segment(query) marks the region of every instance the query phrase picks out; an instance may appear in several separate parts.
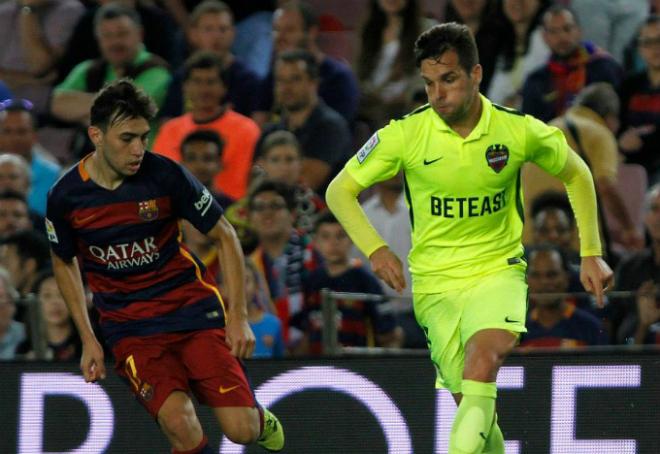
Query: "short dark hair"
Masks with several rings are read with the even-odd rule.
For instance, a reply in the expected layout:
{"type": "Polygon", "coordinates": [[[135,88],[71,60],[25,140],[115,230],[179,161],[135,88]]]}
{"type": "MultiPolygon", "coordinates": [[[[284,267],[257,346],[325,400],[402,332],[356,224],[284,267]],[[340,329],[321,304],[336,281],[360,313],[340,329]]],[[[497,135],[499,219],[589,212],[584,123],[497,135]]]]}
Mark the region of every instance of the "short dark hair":
{"type": "Polygon", "coordinates": [[[300,143],[296,137],[292,132],[284,130],[279,130],[268,134],[263,140],[259,148],[258,156],[261,158],[265,158],[268,153],[275,147],[280,146],[289,145],[296,149],[299,156],[302,156],[302,152],[300,143]]]}
{"type": "Polygon", "coordinates": [[[130,79],[123,78],[108,84],[101,89],[95,97],[91,108],[90,119],[90,124],[105,131],[110,126],[120,121],[128,119],[143,118],[150,122],[154,119],[157,111],[155,103],[143,90],[133,83],[130,79]]]}
{"type": "Polygon", "coordinates": [[[579,27],[580,25],[579,18],[577,14],[574,9],[567,5],[559,3],[554,3],[546,9],[541,18],[541,24],[545,29],[545,23],[547,18],[558,15],[564,12],[570,13],[575,23],[579,27]]]}
{"type": "Polygon", "coordinates": [[[184,82],[188,80],[195,69],[216,69],[217,72],[223,84],[227,87],[228,79],[228,74],[220,58],[214,53],[210,51],[198,51],[188,58],[185,62],[183,68],[183,78],[184,82]]]}
{"type": "Polygon", "coordinates": [[[36,294],[38,293],[41,286],[46,279],[55,277],[53,269],[49,265],[47,267],[40,271],[37,275],[32,284],[31,293],[36,294]]]}
{"type": "Polygon", "coordinates": [[[277,56],[276,61],[280,61],[286,63],[295,63],[302,60],[305,64],[305,70],[310,79],[317,80],[319,77],[319,66],[317,60],[311,52],[303,49],[296,49],[283,52],[277,56]]]}
{"type": "Polygon", "coordinates": [[[332,212],[328,210],[324,210],[318,215],[314,224],[313,232],[316,233],[322,224],[341,224],[332,212]]]}
{"type": "Polygon", "coordinates": [[[286,10],[291,11],[295,11],[299,12],[302,17],[305,31],[309,30],[311,27],[320,25],[319,15],[318,14],[311,5],[303,1],[296,0],[292,0],[284,3],[278,9],[286,10]]]}
{"type": "Polygon", "coordinates": [[[294,188],[284,183],[279,182],[266,179],[261,182],[252,188],[248,196],[248,208],[251,209],[255,198],[260,194],[266,192],[274,192],[282,197],[285,201],[288,210],[291,211],[295,210],[297,206],[296,201],[294,188]]]}
{"type": "Polygon", "coordinates": [[[437,60],[446,52],[453,49],[458,55],[460,66],[469,74],[475,65],[479,63],[479,56],[475,40],[473,35],[469,28],[465,25],[454,22],[450,22],[434,26],[423,33],[416,39],[414,50],[416,67],[420,67],[423,60],[428,59],[432,59],[437,60]]]}
{"type": "Polygon", "coordinates": [[[189,26],[195,26],[202,16],[208,14],[220,14],[225,13],[229,15],[233,23],[234,17],[233,12],[229,6],[226,3],[219,0],[205,0],[198,4],[192,11],[189,16],[188,21],[189,26]]]}
{"type": "Polygon", "coordinates": [[[572,208],[568,196],[564,193],[550,190],[542,193],[533,199],[531,209],[532,219],[535,219],[539,213],[548,209],[557,209],[565,213],[570,223],[571,227],[575,224],[575,220],[572,208]]]}
{"type": "Polygon", "coordinates": [[[21,260],[35,259],[37,265],[37,269],[41,269],[49,263],[50,257],[50,252],[49,245],[45,237],[40,233],[34,230],[20,230],[4,237],[0,240],[0,244],[5,245],[15,245],[17,253],[21,260]]]}
{"type": "Polygon", "coordinates": [[[202,130],[197,130],[187,135],[183,140],[180,147],[182,157],[185,157],[185,152],[186,148],[190,143],[199,142],[212,143],[216,145],[218,152],[218,157],[221,157],[226,143],[216,131],[207,129],[200,129],[202,130]]]}
{"type": "Polygon", "coordinates": [[[532,259],[534,255],[540,252],[557,253],[560,259],[561,267],[564,271],[568,273],[572,271],[571,267],[566,254],[560,247],[554,244],[545,242],[526,248],[526,254],[528,265],[531,264],[532,259]]]}
{"type": "Polygon", "coordinates": [[[135,9],[115,2],[111,2],[100,7],[96,12],[94,16],[94,30],[97,30],[101,22],[106,20],[110,20],[122,17],[127,17],[138,27],[142,26],[141,18],[135,9]]]}

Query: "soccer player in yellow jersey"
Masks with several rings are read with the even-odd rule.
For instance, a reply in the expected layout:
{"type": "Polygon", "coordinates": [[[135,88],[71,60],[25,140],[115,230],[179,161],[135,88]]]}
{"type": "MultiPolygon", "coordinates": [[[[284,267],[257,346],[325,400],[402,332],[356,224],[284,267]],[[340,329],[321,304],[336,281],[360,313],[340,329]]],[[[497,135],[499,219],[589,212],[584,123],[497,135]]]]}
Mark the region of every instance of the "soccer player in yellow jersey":
{"type": "Polygon", "coordinates": [[[449,389],[459,406],[450,436],[449,454],[504,453],[504,440],[495,415],[496,381],[497,371],[525,328],[527,288],[521,239],[523,212],[520,171],[524,162],[533,162],[565,183],[578,224],[581,242],[581,281],[602,305],[603,291],[613,284],[612,271],[602,259],[597,225],[596,202],[593,181],[586,164],[569,148],[561,131],[534,118],[493,104],[478,92],[482,74],[474,39],[466,26],[448,22],[425,31],[415,42],[416,61],[425,84],[429,103],[376,132],[333,181],[327,192],[327,203],[354,241],[370,260],[375,273],[399,292],[405,287],[401,263],[369,223],[356,200],[362,190],[403,170],[412,227],[412,249],[409,256],[416,318],[426,333],[432,358],[437,371],[437,386],[449,389]]]}

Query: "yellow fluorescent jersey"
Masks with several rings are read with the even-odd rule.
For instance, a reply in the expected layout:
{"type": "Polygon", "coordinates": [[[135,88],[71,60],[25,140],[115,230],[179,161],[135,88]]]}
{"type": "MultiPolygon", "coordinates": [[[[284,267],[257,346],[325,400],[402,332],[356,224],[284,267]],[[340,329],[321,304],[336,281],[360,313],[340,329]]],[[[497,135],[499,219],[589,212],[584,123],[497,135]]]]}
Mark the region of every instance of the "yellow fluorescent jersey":
{"type": "Polygon", "coordinates": [[[364,188],[393,176],[402,168],[404,172],[406,197],[410,212],[413,247],[409,256],[410,269],[413,276],[413,291],[417,293],[435,293],[462,285],[457,279],[476,277],[518,263],[523,251],[521,241],[523,212],[520,168],[527,161],[532,161],[553,175],[557,175],[563,168],[567,159],[568,146],[562,132],[532,117],[495,105],[482,95],[483,110],[479,122],[467,138],[463,138],[448,127],[429,105],[423,106],[400,120],[394,120],[375,134],[346,165],[346,171],[364,188]]]}

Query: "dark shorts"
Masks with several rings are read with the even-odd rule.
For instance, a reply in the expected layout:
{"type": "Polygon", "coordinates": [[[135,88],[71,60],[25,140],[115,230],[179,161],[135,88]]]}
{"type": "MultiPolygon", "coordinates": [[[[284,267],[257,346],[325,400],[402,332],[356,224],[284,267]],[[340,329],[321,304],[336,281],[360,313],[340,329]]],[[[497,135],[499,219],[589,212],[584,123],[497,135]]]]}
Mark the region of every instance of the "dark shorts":
{"type": "Polygon", "coordinates": [[[256,401],[247,379],[242,363],[232,355],[225,341],[225,333],[223,329],[209,329],[205,330],[177,333],[166,333],[143,337],[131,337],[120,340],[112,349],[116,359],[115,369],[120,376],[125,379],[138,400],[154,418],[169,395],[174,391],[179,390],[194,395],[200,403],[213,407],[255,407],[256,401]]]}

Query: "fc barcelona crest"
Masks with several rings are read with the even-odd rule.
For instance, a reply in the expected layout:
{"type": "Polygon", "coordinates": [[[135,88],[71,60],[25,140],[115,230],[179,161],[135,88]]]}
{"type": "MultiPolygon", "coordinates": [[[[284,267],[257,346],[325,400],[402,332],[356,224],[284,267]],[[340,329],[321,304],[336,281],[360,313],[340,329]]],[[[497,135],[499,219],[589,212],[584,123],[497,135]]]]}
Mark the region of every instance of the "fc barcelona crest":
{"type": "Polygon", "coordinates": [[[158,216],[159,211],[155,198],[150,200],[138,202],[138,214],[140,218],[146,221],[150,221],[156,219],[158,216]]]}
{"type": "Polygon", "coordinates": [[[485,156],[489,166],[497,173],[498,173],[505,167],[508,162],[509,156],[509,150],[505,145],[501,144],[494,144],[489,146],[485,154],[485,156]]]}
{"type": "Polygon", "coordinates": [[[153,398],[154,394],[154,387],[149,384],[146,382],[142,382],[142,383],[139,390],[139,395],[143,400],[148,402],[149,401],[153,398]]]}

